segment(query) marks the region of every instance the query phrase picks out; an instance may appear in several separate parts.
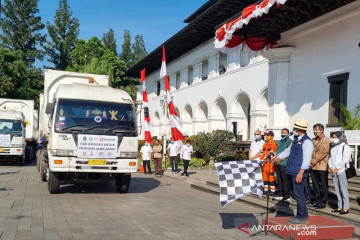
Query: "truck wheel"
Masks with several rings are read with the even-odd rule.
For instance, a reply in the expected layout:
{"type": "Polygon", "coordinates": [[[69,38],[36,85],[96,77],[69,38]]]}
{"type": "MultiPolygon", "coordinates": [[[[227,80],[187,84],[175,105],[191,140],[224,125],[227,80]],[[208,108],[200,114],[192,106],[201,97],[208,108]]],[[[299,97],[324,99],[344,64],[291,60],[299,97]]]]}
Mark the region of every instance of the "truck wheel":
{"type": "Polygon", "coordinates": [[[55,194],[59,192],[60,188],[60,182],[58,177],[54,172],[50,171],[49,171],[48,188],[50,194],[55,194]]]}
{"type": "Polygon", "coordinates": [[[40,164],[39,162],[40,166],[40,172],[39,170],[40,174],[40,178],[42,182],[45,182],[46,180],[46,168],[44,162],[41,160],[40,164]]]}
{"type": "Polygon", "coordinates": [[[128,192],[131,180],[131,175],[129,174],[120,174],[115,177],[116,188],[118,193],[126,193],[128,192]]]}
{"type": "Polygon", "coordinates": [[[17,162],[18,166],[23,166],[25,161],[25,156],[24,155],[19,157],[17,162]]]}

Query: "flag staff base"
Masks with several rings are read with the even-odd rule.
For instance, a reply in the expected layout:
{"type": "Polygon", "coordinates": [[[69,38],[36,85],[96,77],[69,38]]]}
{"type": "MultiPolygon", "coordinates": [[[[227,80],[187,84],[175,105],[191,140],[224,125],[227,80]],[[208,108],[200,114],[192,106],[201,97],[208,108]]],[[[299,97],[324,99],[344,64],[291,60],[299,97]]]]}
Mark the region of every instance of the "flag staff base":
{"type": "MultiPolygon", "coordinates": [[[[259,231],[255,233],[249,235],[249,237],[257,236],[264,233],[266,237],[269,233],[270,234],[281,239],[283,239],[284,238],[275,233],[271,232],[269,232],[267,228],[268,224],[269,205],[270,191],[270,186],[269,184],[269,188],[266,195],[267,197],[266,214],[264,230],[259,231]]],[[[270,172],[270,164],[267,165],[269,166],[268,173],[268,178],[269,180],[270,172]]],[[[272,155],[270,154],[267,160],[270,161],[272,155]]]]}

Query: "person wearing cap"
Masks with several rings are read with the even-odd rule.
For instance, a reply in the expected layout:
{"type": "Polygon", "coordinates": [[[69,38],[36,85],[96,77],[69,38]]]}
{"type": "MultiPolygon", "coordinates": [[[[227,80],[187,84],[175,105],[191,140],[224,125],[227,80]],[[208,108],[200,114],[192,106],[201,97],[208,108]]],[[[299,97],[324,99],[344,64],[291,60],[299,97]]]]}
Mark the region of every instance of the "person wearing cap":
{"type": "Polygon", "coordinates": [[[272,159],[274,162],[288,158],[288,161],[286,166],[285,171],[291,178],[294,199],[296,200],[297,204],[297,212],[296,217],[291,219],[286,222],[289,224],[304,224],[308,223],[308,213],[306,201],[305,190],[305,183],[307,179],[308,175],[308,171],[313,151],[313,144],[310,138],[306,132],[308,129],[308,121],[304,119],[297,119],[293,126],[294,139],[291,146],[285,150],[280,154],[272,159]]]}
{"type": "Polygon", "coordinates": [[[276,153],[277,147],[274,141],[273,140],[274,134],[272,131],[268,131],[270,132],[265,133],[266,141],[263,146],[262,149],[260,156],[260,160],[264,161],[262,167],[262,172],[264,184],[264,191],[265,195],[269,190],[270,186],[271,196],[275,196],[275,178],[274,174],[275,172],[275,168],[274,163],[270,161],[272,156],[276,153]]]}
{"type": "Polygon", "coordinates": [[[261,149],[262,149],[264,142],[262,139],[261,133],[260,130],[256,130],[254,134],[254,139],[251,144],[250,147],[248,156],[249,158],[249,160],[260,160],[261,149]]]}

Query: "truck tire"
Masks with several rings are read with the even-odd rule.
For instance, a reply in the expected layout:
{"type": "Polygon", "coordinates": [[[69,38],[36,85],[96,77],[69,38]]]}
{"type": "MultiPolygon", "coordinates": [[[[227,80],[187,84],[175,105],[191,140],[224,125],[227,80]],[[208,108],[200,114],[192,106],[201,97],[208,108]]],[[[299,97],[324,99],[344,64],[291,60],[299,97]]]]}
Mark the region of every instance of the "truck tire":
{"type": "Polygon", "coordinates": [[[129,174],[119,174],[115,177],[115,181],[116,187],[118,193],[127,193],[129,189],[131,180],[131,175],[129,174]]]}
{"type": "Polygon", "coordinates": [[[55,194],[59,192],[60,188],[60,182],[59,178],[56,173],[55,173],[51,171],[49,171],[48,188],[50,194],[55,194]]]}
{"type": "Polygon", "coordinates": [[[17,162],[18,166],[23,166],[25,161],[25,155],[18,157],[17,162]]]}

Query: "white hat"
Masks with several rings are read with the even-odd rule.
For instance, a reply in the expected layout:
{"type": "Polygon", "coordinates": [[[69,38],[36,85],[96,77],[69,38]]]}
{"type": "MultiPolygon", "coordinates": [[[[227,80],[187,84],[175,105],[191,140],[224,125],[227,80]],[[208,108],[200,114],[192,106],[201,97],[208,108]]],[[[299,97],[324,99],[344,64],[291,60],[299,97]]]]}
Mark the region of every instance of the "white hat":
{"type": "Polygon", "coordinates": [[[308,130],[308,121],[305,119],[297,119],[293,125],[294,128],[304,130],[306,130],[304,131],[308,130]]]}

